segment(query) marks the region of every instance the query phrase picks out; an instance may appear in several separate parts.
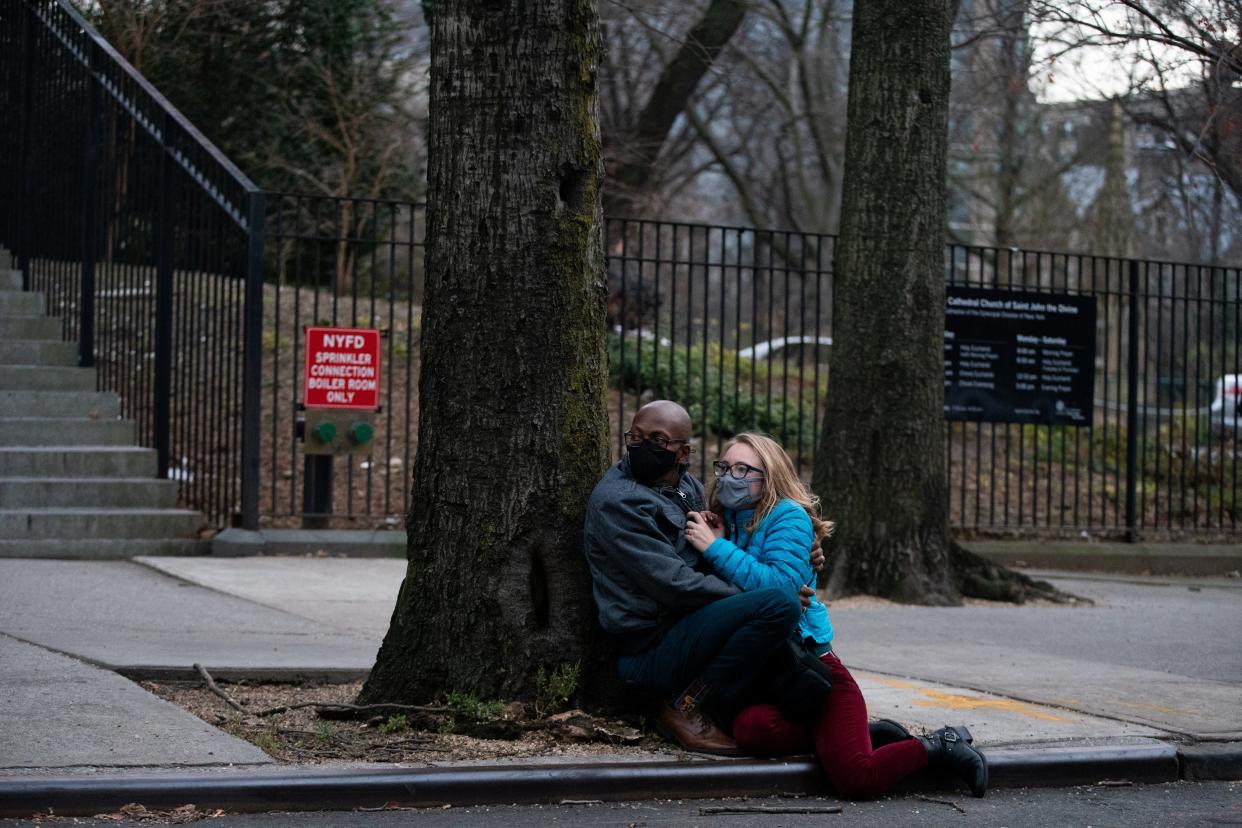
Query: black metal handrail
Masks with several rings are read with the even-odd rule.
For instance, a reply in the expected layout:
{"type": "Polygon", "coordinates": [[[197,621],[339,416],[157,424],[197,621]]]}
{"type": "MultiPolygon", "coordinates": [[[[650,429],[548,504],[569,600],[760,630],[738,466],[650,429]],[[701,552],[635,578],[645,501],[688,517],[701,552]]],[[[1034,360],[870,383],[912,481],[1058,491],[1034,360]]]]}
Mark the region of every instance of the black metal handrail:
{"type": "Polygon", "coordinates": [[[65,0],[0,0],[0,108],[17,116],[18,130],[0,135],[0,183],[6,196],[0,210],[0,244],[13,248],[27,287],[46,292],[50,313],[62,316],[65,337],[78,340],[80,366],[98,366],[100,387],[120,393],[123,413],[137,422],[141,441],[156,449],[160,474],[180,479],[182,500],[217,521],[233,518],[254,529],[258,522],[264,194],[217,148],[200,133],[65,0]]]}

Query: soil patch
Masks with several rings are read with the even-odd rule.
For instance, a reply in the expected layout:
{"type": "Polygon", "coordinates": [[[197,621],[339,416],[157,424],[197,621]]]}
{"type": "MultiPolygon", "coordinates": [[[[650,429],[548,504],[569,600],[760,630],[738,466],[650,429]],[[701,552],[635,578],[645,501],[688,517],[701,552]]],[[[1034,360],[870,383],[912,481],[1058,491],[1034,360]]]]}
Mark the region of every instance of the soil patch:
{"type": "Polygon", "coordinates": [[[361,689],[361,683],[322,685],[219,683],[220,688],[247,711],[241,714],[199,683],[140,681],[141,687],[187,710],[210,724],[249,741],[280,762],[307,764],[347,761],[384,762],[420,765],[467,760],[476,761],[562,756],[579,757],[631,755],[635,758],[652,758],[653,752],[675,757],[683,753],[651,733],[617,721],[603,720],[572,711],[540,719],[529,716],[522,704],[496,705],[490,710],[463,710],[463,704],[429,706],[426,713],[386,711],[354,718],[323,718],[316,707],[306,706],[261,716],[258,712],[310,703],[327,706],[352,704],[361,689]],[[457,731],[486,731],[490,728],[513,738],[484,738],[457,731]]]}

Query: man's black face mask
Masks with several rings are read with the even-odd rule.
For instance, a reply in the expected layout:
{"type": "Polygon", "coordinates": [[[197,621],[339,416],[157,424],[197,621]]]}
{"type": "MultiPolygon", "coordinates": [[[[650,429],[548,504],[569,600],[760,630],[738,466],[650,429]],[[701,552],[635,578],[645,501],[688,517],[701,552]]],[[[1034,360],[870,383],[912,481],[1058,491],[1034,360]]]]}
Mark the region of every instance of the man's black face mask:
{"type": "Polygon", "coordinates": [[[677,464],[677,453],[666,448],[657,447],[651,440],[644,440],[640,445],[627,447],[631,473],[636,480],[645,485],[652,485],[671,470],[677,464]]]}

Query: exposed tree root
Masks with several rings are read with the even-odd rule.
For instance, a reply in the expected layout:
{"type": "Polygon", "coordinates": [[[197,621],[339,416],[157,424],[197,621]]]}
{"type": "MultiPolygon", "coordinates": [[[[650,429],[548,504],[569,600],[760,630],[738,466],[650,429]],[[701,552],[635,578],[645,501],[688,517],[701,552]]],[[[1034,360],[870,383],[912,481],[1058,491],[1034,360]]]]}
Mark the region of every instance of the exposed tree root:
{"type": "Polygon", "coordinates": [[[956,580],[963,597],[1022,604],[1031,599],[1041,599],[1063,604],[1076,603],[1092,603],[1088,600],[1057,589],[1047,582],[1033,579],[1026,575],[995,563],[952,542],[950,552],[956,580]]]}

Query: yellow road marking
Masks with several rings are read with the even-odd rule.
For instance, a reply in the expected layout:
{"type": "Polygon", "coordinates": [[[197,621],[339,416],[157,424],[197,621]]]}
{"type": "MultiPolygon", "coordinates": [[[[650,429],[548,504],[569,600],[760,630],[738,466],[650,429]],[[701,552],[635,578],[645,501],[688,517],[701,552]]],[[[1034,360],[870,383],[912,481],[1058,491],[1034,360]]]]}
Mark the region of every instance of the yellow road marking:
{"type": "Polygon", "coordinates": [[[1068,722],[1069,720],[1043,711],[1033,705],[1010,699],[990,699],[947,693],[926,688],[917,688],[919,692],[929,698],[925,700],[921,699],[913,701],[914,705],[924,707],[944,707],[952,709],[993,709],[1025,716],[1045,721],[1068,722]]]}
{"type": "Polygon", "coordinates": [[[1016,700],[999,698],[993,699],[949,693],[922,687],[910,682],[872,674],[867,677],[889,688],[904,690],[914,690],[928,698],[914,700],[912,704],[922,707],[941,707],[953,709],[993,709],[1046,721],[1067,722],[1071,720],[1048,713],[1033,705],[1016,700]]]}
{"type": "Polygon", "coordinates": [[[915,685],[911,683],[899,680],[876,675],[868,676],[881,684],[897,689],[915,689],[915,685]]]}

